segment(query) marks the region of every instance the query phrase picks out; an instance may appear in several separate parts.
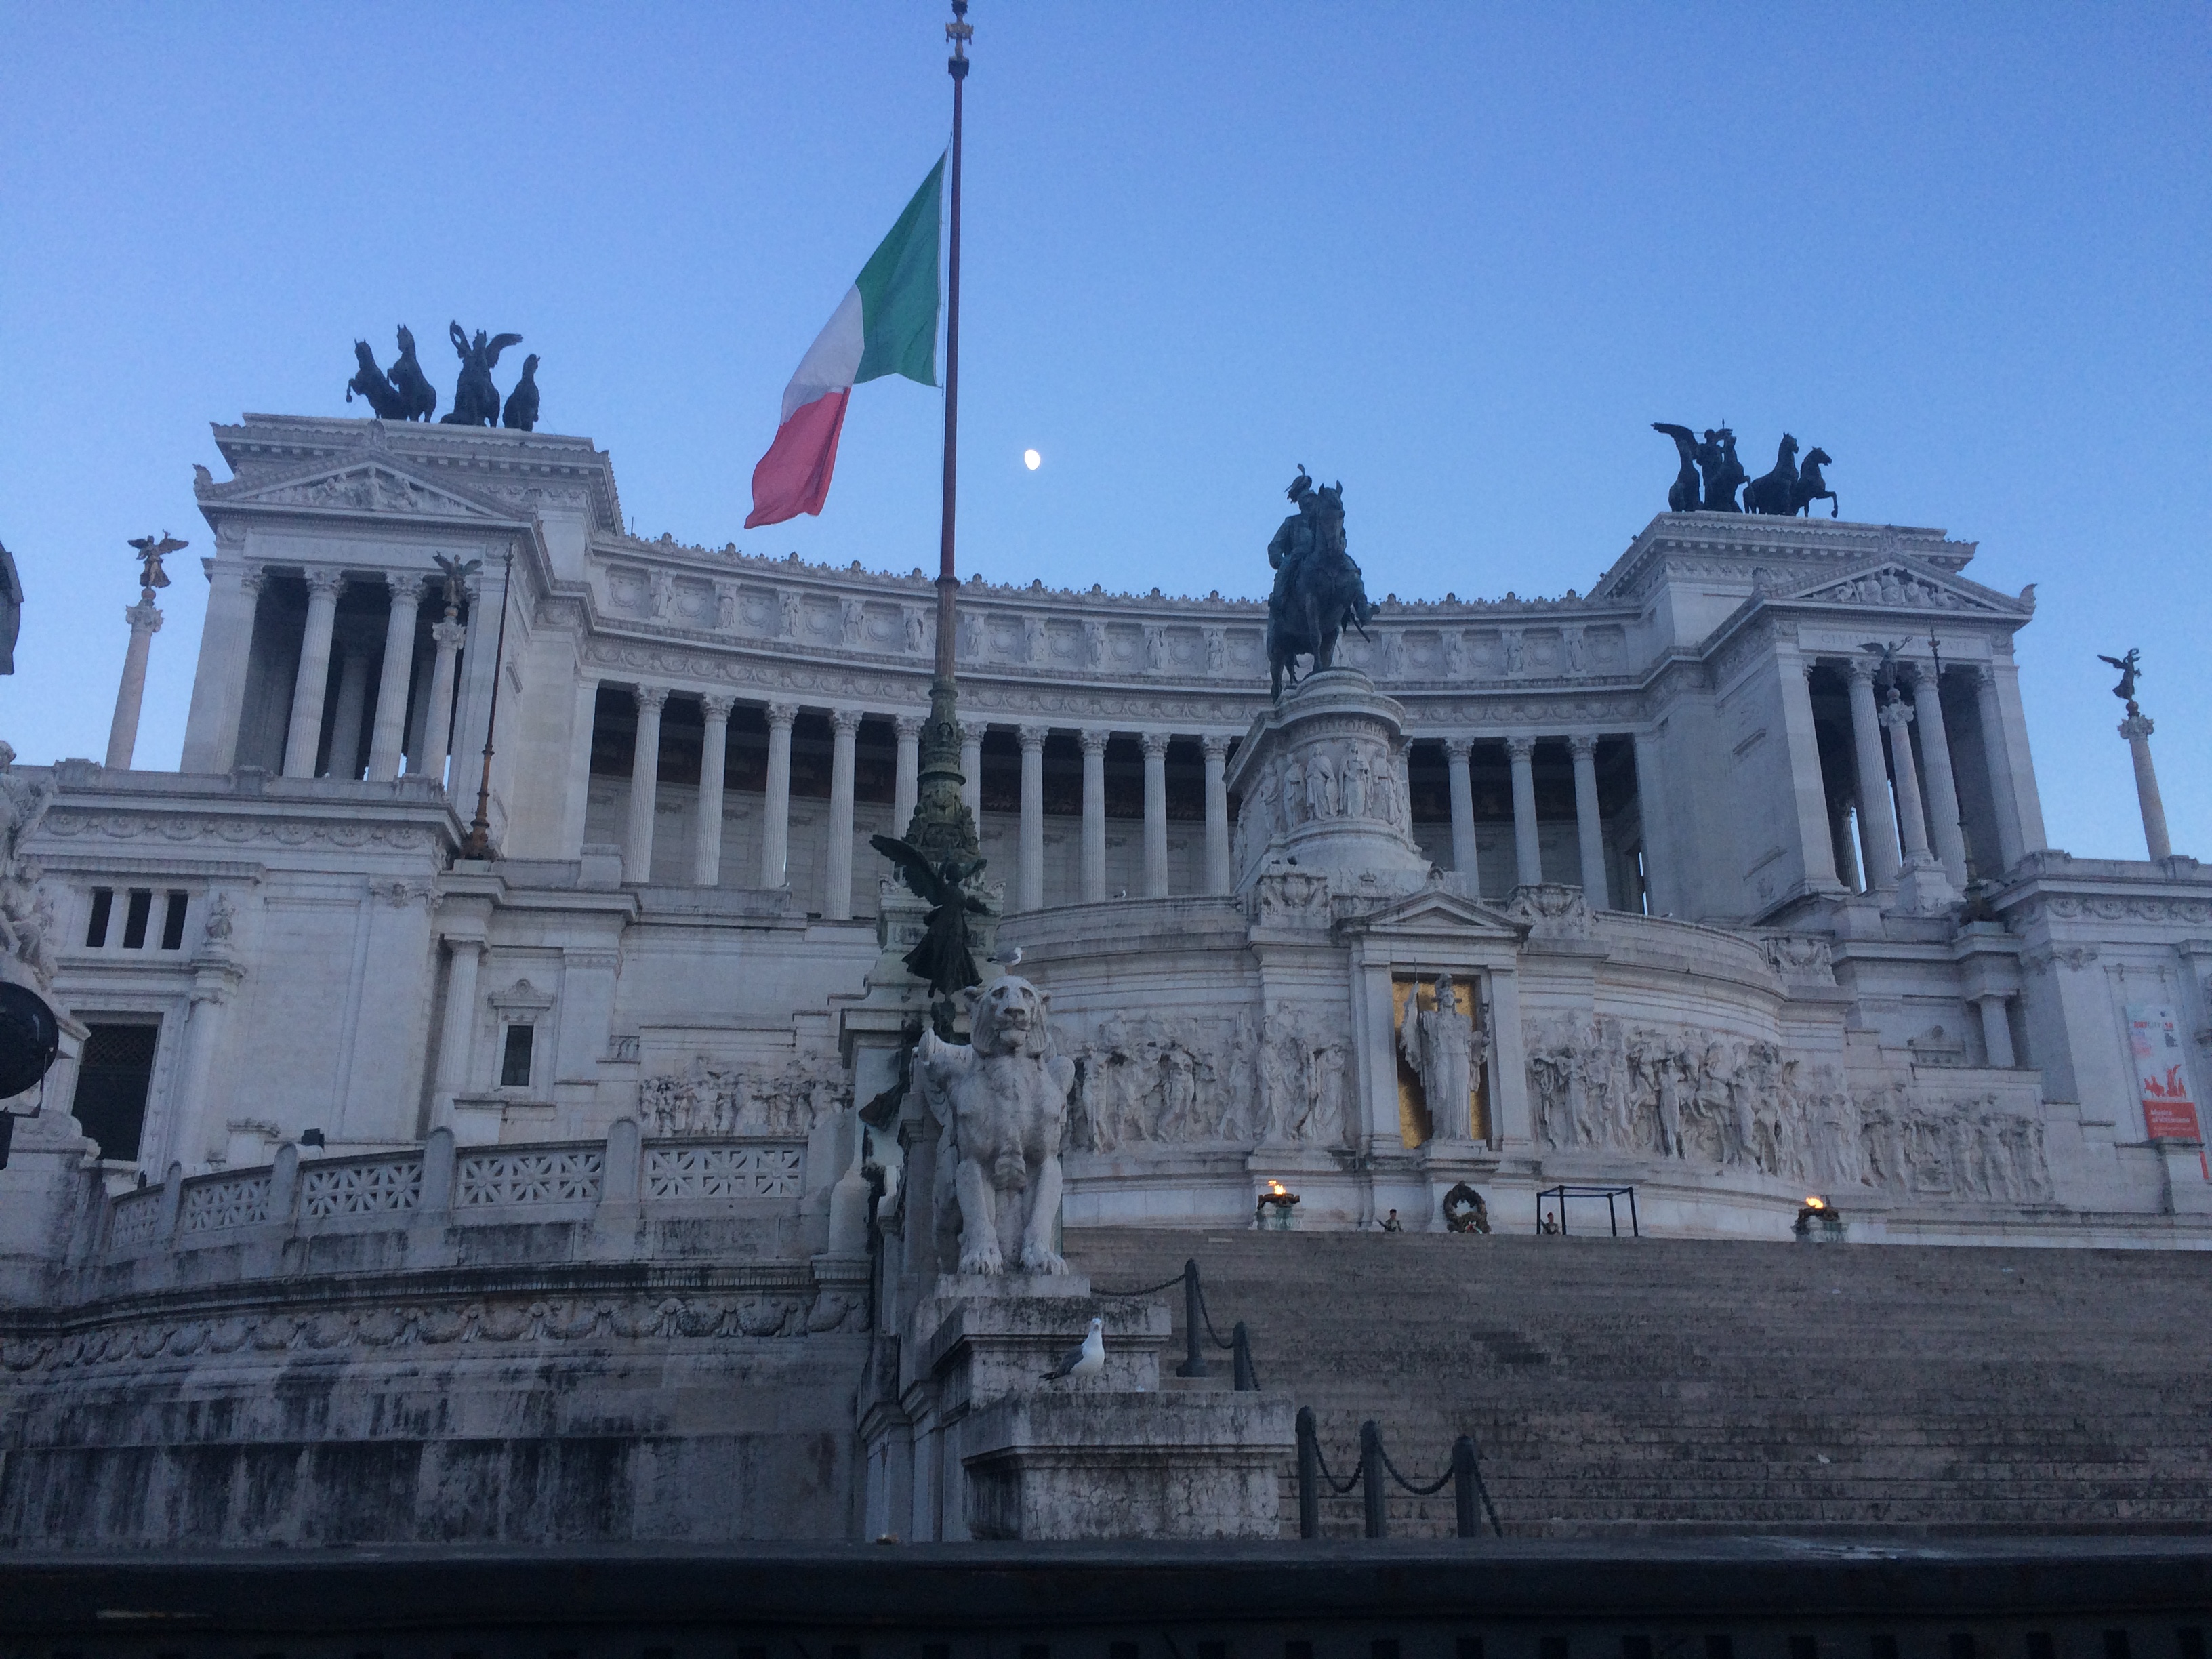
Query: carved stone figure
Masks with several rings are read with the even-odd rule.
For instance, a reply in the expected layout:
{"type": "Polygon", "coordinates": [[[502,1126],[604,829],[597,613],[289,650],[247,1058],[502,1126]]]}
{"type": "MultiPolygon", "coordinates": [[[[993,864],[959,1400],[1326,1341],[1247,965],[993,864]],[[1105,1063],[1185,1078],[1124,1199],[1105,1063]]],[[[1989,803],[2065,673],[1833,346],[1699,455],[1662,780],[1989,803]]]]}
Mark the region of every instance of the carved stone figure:
{"type": "Polygon", "coordinates": [[[237,910],[225,892],[218,890],[212,894],[203,922],[205,941],[211,946],[227,945],[233,934],[237,910]]]}
{"type": "Polygon", "coordinates": [[[14,673],[14,650],[20,634],[21,611],[25,596],[13,557],[4,545],[0,544],[0,676],[14,673]]]}
{"type": "Polygon", "coordinates": [[[1052,1249],[1060,1212],[1062,1180],[1059,1152],[1074,1066],[1065,1056],[1048,1056],[1048,998],[1027,981],[1007,975],[966,996],[973,1039],[969,1046],[945,1042],[926,1030],[917,1053],[922,1076],[944,1120],[938,1158],[939,1213],[958,1230],[958,1266],[963,1273],[998,1273],[1012,1261],[1028,1273],[1064,1274],[1066,1264],[1052,1249]]]}
{"type": "Polygon", "coordinates": [[[1434,1134],[1437,1139],[1462,1140],[1472,1137],[1471,1100],[1474,1076],[1486,1052],[1486,1042],[1468,1015],[1459,1011],[1455,983],[1447,973],[1434,981],[1434,1008],[1421,1010],[1416,999],[1409,999],[1400,1033],[1400,1051],[1420,1080],[1434,1134]]]}
{"type": "Polygon", "coordinates": [[[638,1112],[644,1132],[656,1138],[720,1138],[758,1136],[796,1139],[810,1135],[817,1120],[841,1109],[844,1079],[834,1060],[794,1058],[779,1071],[714,1064],[701,1054],[684,1071],[643,1079],[639,1085],[638,1112]]]}
{"type": "Polygon", "coordinates": [[[401,410],[399,419],[428,421],[435,412],[439,395],[419,364],[415,340],[410,330],[403,324],[397,326],[398,355],[389,372],[389,380],[399,397],[401,410]]]}
{"type": "Polygon", "coordinates": [[[498,424],[501,402],[490,373],[505,349],[521,341],[520,334],[504,333],[488,339],[485,331],[477,330],[472,343],[456,319],[448,325],[450,337],[461,362],[452,410],[442,418],[442,423],[492,426],[498,424]]]}
{"type": "Polygon", "coordinates": [[[1206,629],[1206,660],[1207,672],[1212,674],[1220,674],[1226,667],[1226,652],[1225,639],[1223,630],[1218,628],[1206,629]]]}
{"type": "Polygon", "coordinates": [[[1449,678],[1456,679],[1464,677],[1467,667],[1467,649],[1463,633],[1459,630],[1448,630],[1443,635],[1441,647],[1444,675],[1449,678]]]}
{"type": "Polygon", "coordinates": [[[539,392],[534,377],[540,359],[537,354],[530,354],[525,359],[522,374],[514,388],[506,399],[500,422],[506,428],[527,432],[534,430],[539,414],[539,392]]]}
{"type": "Polygon", "coordinates": [[[903,631],[904,648],[908,653],[920,654],[924,652],[926,645],[926,631],[923,612],[918,609],[910,607],[906,610],[903,618],[903,631]]]}

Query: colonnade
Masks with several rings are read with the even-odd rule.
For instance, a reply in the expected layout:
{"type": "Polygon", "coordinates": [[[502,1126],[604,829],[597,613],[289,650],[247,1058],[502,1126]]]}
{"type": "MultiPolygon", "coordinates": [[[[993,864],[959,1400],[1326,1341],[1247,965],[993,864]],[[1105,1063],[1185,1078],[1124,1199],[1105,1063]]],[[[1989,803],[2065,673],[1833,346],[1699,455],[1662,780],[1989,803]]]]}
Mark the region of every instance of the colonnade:
{"type": "MultiPolygon", "coordinates": [[[[896,742],[892,821],[902,833],[917,797],[921,716],[832,708],[827,711],[833,735],[829,811],[824,826],[824,916],[836,921],[851,917],[856,739],[864,719],[889,720],[896,742]]],[[[626,882],[651,880],[662,714],[672,688],[639,684],[629,690],[638,713],[622,864],[626,882]]],[[[1014,728],[1021,757],[1017,850],[1009,908],[1036,909],[1045,904],[1044,748],[1052,728],[1029,723],[1014,728]]],[[[690,878],[695,885],[718,885],[721,877],[726,747],[732,699],[715,693],[676,693],[697,698],[703,715],[703,749],[690,878]]],[[[787,884],[790,856],[792,731],[799,710],[796,703],[772,702],[763,706],[769,733],[757,884],[772,889],[787,884]]],[[[1107,899],[1105,750],[1115,731],[1085,727],[1074,732],[1083,753],[1079,897],[1085,902],[1107,899]]],[[[1142,895],[1170,896],[1166,755],[1177,733],[1139,732],[1144,780],[1142,895]]],[[[1224,765],[1231,738],[1224,734],[1199,734],[1204,771],[1205,851],[1200,891],[1224,894],[1233,890],[1224,765]]],[[[980,818],[983,723],[963,723],[961,749],[964,800],[980,818]]],[[[571,815],[580,833],[583,813],[571,815]]]]}
{"type": "MultiPolygon", "coordinates": [[[[1954,891],[1963,891],[1968,878],[1967,855],[1954,756],[1942,703],[1940,675],[1933,660],[1899,662],[1886,699],[1877,702],[1881,665],[1870,654],[1832,664],[1848,678],[1853,779],[1868,890],[1893,892],[1905,872],[1939,867],[1954,891]],[[1920,732],[1917,752],[1910,731],[1916,724],[1920,732]]],[[[1990,786],[1997,859],[2002,869],[2011,869],[2028,848],[1997,672],[1985,664],[1945,671],[1970,676],[1975,689],[1982,759],[1990,786]]],[[[1828,838],[1808,842],[1808,873],[1815,879],[1836,880],[1835,869],[1818,869],[1815,851],[1827,860],[1828,838]]],[[[1823,664],[1816,659],[1802,665],[1807,680],[1823,664]]],[[[1804,708],[1804,723],[1810,732],[1810,701],[1804,708]]]]}
{"type": "MultiPolygon", "coordinates": [[[[327,706],[332,730],[326,775],[388,781],[398,777],[405,761],[411,774],[442,778],[456,739],[456,690],[462,657],[480,607],[471,602],[469,623],[437,621],[429,629],[431,649],[418,660],[416,647],[422,603],[441,586],[434,574],[408,571],[364,574],[318,568],[306,570],[307,605],[280,764],[281,775],[295,779],[316,776],[327,706]],[[342,626],[338,611],[341,595],[356,586],[383,588],[390,604],[380,641],[368,619],[342,626]],[[369,718],[371,672],[375,668],[374,719],[369,718]],[[407,720],[411,700],[416,718],[411,732],[407,720]],[[333,662],[337,667],[334,705],[331,701],[333,662]]],[[[250,564],[237,574],[233,588],[219,581],[210,599],[210,635],[222,637],[213,678],[218,727],[204,763],[208,769],[227,770],[234,764],[259,601],[270,569],[250,564]]]]}
{"type": "MultiPolygon", "coordinates": [[[[1596,735],[1576,734],[1565,738],[1571,762],[1576,814],[1577,864],[1586,902],[1593,908],[1612,908],[1595,769],[1596,735]]],[[[1516,884],[1532,885],[1544,882],[1535,793],[1534,757],[1540,736],[1516,735],[1503,739],[1510,772],[1516,884]]],[[[1447,762],[1454,868],[1466,878],[1471,891],[1480,891],[1472,779],[1472,756],[1475,739],[1451,735],[1442,739],[1447,762]]],[[[1639,774],[1644,763],[1641,740],[1637,744],[1639,774]]]]}

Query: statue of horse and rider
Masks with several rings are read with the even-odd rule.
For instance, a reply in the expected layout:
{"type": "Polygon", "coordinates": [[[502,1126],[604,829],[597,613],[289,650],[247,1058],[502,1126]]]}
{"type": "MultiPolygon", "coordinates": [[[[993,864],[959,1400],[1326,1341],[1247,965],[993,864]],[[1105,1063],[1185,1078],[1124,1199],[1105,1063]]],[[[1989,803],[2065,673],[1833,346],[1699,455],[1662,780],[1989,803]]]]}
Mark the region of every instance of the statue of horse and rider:
{"type": "Polygon", "coordinates": [[[1340,483],[1317,488],[1302,464],[1286,494],[1297,510],[1285,520],[1268,544],[1268,560],[1277,574],[1269,599],[1269,619],[1266,641],[1273,697],[1279,702],[1285,675],[1296,685],[1297,657],[1310,656],[1313,672],[1330,667],[1343,629],[1352,626],[1366,639],[1364,625],[1373,615],[1358,566],[1347,555],[1340,483]]]}

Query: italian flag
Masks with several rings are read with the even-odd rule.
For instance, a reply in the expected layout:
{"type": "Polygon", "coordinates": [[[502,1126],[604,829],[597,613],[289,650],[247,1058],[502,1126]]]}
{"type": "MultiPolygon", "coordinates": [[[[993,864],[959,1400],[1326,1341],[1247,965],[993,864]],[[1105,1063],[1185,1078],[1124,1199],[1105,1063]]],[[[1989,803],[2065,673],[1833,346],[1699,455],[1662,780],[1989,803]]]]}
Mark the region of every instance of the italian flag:
{"type": "Polygon", "coordinates": [[[780,424],[773,443],[753,472],[753,510],[744,523],[748,529],[821,512],[828,493],[850,389],[857,383],[894,374],[934,386],[941,187],[944,160],[941,155],[803,358],[784,392],[780,424]]]}

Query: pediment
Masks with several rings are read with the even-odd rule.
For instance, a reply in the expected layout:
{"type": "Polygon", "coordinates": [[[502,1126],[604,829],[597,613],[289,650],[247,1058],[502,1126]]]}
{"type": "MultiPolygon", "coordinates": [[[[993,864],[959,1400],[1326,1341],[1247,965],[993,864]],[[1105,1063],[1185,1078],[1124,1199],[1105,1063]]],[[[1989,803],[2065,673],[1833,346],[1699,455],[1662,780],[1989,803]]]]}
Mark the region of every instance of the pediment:
{"type": "Polygon", "coordinates": [[[1462,937],[1486,938],[1518,943],[1528,932],[1528,926],[1499,910],[1441,885],[1431,885],[1406,896],[1359,918],[1357,930],[1369,933],[1431,934],[1445,931],[1462,937]]]}
{"type": "Polygon", "coordinates": [[[1826,572],[1792,589],[1781,590],[1768,596],[1798,602],[1854,607],[2009,616],[2033,610],[2032,587],[2018,599],[2010,599],[1960,577],[1907,558],[1891,556],[1869,559],[1841,574],[1826,572]]]}
{"type": "Polygon", "coordinates": [[[486,524],[514,522],[512,517],[491,505],[417,476],[386,457],[355,457],[337,464],[324,462],[307,472],[281,479],[217,484],[203,471],[195,489],[203,502],[229,507],[255,507],[325,513],[385,514],[486,524]]]}

